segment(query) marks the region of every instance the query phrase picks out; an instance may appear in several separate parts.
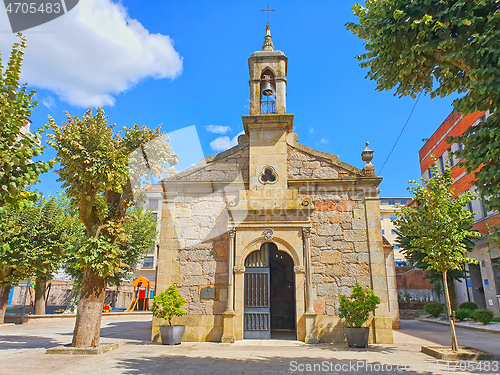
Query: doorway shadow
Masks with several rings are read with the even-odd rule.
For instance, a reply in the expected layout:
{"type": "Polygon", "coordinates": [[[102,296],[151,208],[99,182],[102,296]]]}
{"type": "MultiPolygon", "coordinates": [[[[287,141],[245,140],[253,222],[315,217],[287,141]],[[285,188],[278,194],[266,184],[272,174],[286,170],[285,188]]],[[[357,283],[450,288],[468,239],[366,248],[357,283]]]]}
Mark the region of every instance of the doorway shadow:
{"type": "Polygon", "coordinates": [[[270,338],[272,339],[281,340],[290,340],[294,341],[297,340],[296,334],[296,330],[276,329],[272,329],[270,338]]]}

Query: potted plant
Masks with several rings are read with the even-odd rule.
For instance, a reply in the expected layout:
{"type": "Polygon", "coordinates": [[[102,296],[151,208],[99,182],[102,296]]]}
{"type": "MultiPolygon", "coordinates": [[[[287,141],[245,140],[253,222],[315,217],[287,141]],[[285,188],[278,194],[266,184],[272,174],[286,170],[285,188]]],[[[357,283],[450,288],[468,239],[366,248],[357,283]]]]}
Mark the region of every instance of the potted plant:
{"type": "Polygon", "coordinates": [[[362,327],[364,323],[368,320],[369,313],[374,311],[377,306],[380,302],[380,298],[376,296],[371,289],[364,290],[357,282],[353,289],[350,298],[342,294],[339,299],[340,304],[339,311],[339,317],[344,318],[349,325],[346,329],[347,340],[349,347],[358,347],[363,348],[368,346],[369,327],[362,327]]]}
{"type": "Polygon", "coordinates": [[[164,325],[160,326],[160,331],[163,345],[176,345],[181,343],[185,328],[185,325],[173,325],[171,320],[173,316],[182,316],[186,314],[186,311],[181,309],[185,302],[185,299],[180,294],[175,285],[172,285],[161,293],[155,296],[153,300],[151,309],[154,317],[168,321],[168,326],[164,325]]]}

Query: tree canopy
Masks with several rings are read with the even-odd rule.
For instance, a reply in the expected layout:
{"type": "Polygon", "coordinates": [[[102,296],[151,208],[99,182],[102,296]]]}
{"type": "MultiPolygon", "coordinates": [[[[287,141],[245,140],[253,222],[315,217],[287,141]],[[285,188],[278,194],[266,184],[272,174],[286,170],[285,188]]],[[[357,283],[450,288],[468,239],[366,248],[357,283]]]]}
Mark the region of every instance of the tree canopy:
{"type": "Polygon", "coordinates": [[[9,244],[10,250],[9,254],[11,267],[15,270],[10,277],[0,280],[0,284],[14,284],[18,282],[20,277],[29,279],[38,278],[50,280],[53,273],[59,269],[66,255],[74,246],[83,233],[78,217],[69,213],[67,201],[61,196],[44,198],[40,193],[36,202],[22,210],[10,211],[9,217],[16,229],[5,237],[5,242],[9,244]]]}
{"type": "Polygon", "coordinates": [[[499,68],[500,48],[500,2],[491,0],[453,0],[449,1],[439,0],[414,1],[410,0],[367,0],[364,6],[355,3],[352,10],[360,23],[346,23],[347,29],[364,41],[366,53],[358,56],[361,67],[370,69],[366,77],[376,81],[378,91],[395,89],[395,95],[416,97],[419,92],[427,93],[432,97],[444,97],[454,93],[468,93],[454,102],[454,110],[465,115],[478,111],[490,111],[491,115],[487,120],[468,130],[460,137],[447,140],[464,143],[464,150],[458,152],[468,173],[476,173],[475,185],[486,199],[484,203],[489,210],[500,210],[500,113],[493,111],[500,106],[500,72],[499,68]]]}
{"type": "Polygon", "coordinates": [[[7,209],[20,209],[29,201],[33,201],[37,198],[34,193],[26,191],[26,186],[38,182],[38,175],[51,169],[51,162],[33,161],[34,158],[42,154],[44,147],[40,146],[42,128],[39,132],[21,134],[21,130],[29,118],[37,103],[33,98],[35,91],[27,92],[27,84],[21,85],[20,80],[24,50],[27,46],[25,37],[18,33],[20,41],[14,44],[8,61],[5,68],[0,55],[0,214],[7,209]]]}
{"type": "Polygon", "coordinates": [[[20,80],[24,51],[27,46],[25,37],[18,33],[20,41],[13,44],[9,60],[4,66],[0,55],[0,234],[0,323],[2,323],[8,298],[10,287],[25,275],[27,266],[26,262],[18,262],[19,254],[15,254],[5,239],[14,234],[16,229],[11,219],[16,210],[21,210],[27,205],[32,204],[37,195],[26,188],[30,185],[38,182],[38,175],[51,169],[51,162],[33,161],[36,157],[41,155],[44,148],[40,145],[41,135],[45,128],[37,132],[26,132],[24,125],[29,123],[29,116],[37,104],[33,99],[35,91],[28,92],[26,84],[21,85],[20,80]]]}
{"type": "Polygon", "coordinates": [[[5,239],[11,250],[9,254],[14,271],[11,276],[4,281],[14,285],[18,280],[13,280],[14,276],[30,279],[35,279],[35,314],[45,314],[45,283],[52,279],[53,274],[59,270],[70,253],[78,246],[84,234],[83,226],[75,213],[70,210],[68,200],[61,195],[46,198],[40,194],[36,202],[32,205],[26,207],[22,210],[12,211],[12,221],[17,230],[5,239]]]}

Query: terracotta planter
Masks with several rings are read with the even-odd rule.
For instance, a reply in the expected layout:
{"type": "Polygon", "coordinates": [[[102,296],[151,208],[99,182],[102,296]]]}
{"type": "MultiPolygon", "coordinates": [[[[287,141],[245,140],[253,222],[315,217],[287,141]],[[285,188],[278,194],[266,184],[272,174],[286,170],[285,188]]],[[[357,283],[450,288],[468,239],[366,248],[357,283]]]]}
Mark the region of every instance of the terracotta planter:
{"type": "Polygon", "coordinates": [[[347,340],[349,347],[362,348],[366,348],[368,345],[369,328],[346,328],[346,332],[347,340]]]}
{"type": "Polygon", "coordinates": [[[185,328],[186,327],[182,325],[180,326],[159,326],[160,330],[162,342],[163,345],[176,345],[181,344],[181,343],[185,328]]]}

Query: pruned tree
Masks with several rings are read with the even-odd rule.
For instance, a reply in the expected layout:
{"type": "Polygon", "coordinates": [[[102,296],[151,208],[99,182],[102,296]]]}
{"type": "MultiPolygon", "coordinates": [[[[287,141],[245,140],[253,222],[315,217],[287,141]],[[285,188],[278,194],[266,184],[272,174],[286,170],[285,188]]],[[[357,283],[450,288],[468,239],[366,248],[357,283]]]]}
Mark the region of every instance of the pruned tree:
{"type": "Polygon", "coordinates": [[[477,187],[481,195],[487,198],[484,203],[488,210],[500,211],[500,113],[495,109],[500,108],[500,70],[498,66],[498,51],[500,44],[500,14],[498,2],[489,0],[466,1],[462,0],[443,1],[439,0],[416,1],[410,0],[369,0],[363,6],[356,3],[353,7],[354,14],[358,19],[358,23],[346,23],[347,29],[364,41],[366,53],[358,56],[361,67],[369,69],[367,77],[376,81],[378,91],[395,89],[395,95],[416,97],[419,92],[429,93],[431,97],[443,97],[456,93],[468,93],[454,102],[454,110],[465,115],[478,111],[489,111],[493,114],[486,121],[468,129],[461,137],[447,139],[450,143],[454,141],[465,144],[463,150],[456,153],[463,158],[461,163],[469,174],[474,173],[477,180],[473,182],[477,187]]]}
{"type": "Polygon", "coordinates": [[[474,213],[463,208],[476,197],[469,191],[454,196],[451,186],[453,182],[450,169],[446,168],[444,173],[440,173],[440,169],[436,163],[431,168],[433,177],[428,180],[422,178],[423,186],[414,181],[410,181],[416,185],[408,188],[414,198],[420,205],[416,207],[402,207],[397,219],[394,224],[401,237],[411,239],[405,243],[406,254],[411,255],[415,253],[422,254],[421,261],[427,264],[429,269],[442,274],[447,310],[451,329],[452,343],[452,350],[456,351],[458,347],[447,279],[448,273],[454,270],[461,270],[463,263],[470,263],[477,264],[477,260],[466,256],[467,250],[466,239],[480,237],[480,233],[468,229],[474,221],[474,213]]]}
{"type": "Polygon", "coordinates": [[[7,64],[4,66],[0,55],[0,232],[3,236],[0,236],[0,325],[4,320],[5,311],[11,286],[16,284],[25,277],[26,265],[22,260],[22,255],[14,252],[4,240],[16,230],[10,218],[13,211],[22,209],[36,199],[36,194],[27,190],[27,186],[38,182],[38,175],[51,169],[51,163],[42,161],[32,161],[42,154],[44,147],[40,146],[41,135],[43,128],[38,132],[22,134],[21,131],[37,103],[33,99],[35,91],[28,92],[26,84],[20,85],[20,77],[26,42],[26,38],[18,33],[20,41],[14,44],[7,64]]]}
{"type": "Polygon", "coordinates": [[[125,267],[123,246],[130,240],[125,231],[125,223],[130,219],[126,213],[134,199],[134,187],[149,173],[159,177],[171,151],[159,128],[152,130],[144,126],[133,125],[122,134],[113,132],[114,125],[108,125],[108,120],[101,108],[94,113],[90,108],[81,118],[67,114],[67,121],[60,127],[50,116],[50,125],[54,132],[50,142],[57,152],[56,160],[62,167],[57,171],[67,195],[78,209],[79,216],[86,229],[86,241],[78,251],[75,266],[83,271],[83,278],[80,298],[72,345],[76,347],[95,347],[99,345],[102,310],[105,294],[107,279],[122,273],[125,267]]]}

